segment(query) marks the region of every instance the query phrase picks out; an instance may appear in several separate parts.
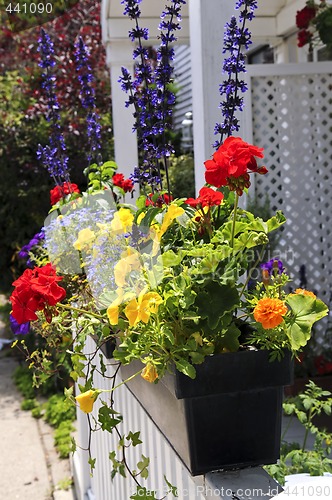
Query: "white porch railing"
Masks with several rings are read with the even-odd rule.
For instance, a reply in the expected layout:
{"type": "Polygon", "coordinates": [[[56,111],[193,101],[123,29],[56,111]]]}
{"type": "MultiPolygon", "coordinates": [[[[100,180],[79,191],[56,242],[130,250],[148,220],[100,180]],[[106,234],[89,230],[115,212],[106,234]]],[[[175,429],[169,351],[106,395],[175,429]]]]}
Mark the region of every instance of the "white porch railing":
{"type": "MultiPolygon", "coordinates": [[[[173,485],[177,487],[179,500],[196,500],[233,498],[236,491],[243,492],[239,499],[260,498],[271,498],[276,495],[279,486],[260,468],[246,469],[232,473],[211,473],[204,476],[193,477],[136,399],[125,385],[117,389],[117,395],[116,400],[119,404],[114,408],[124,416],[122,430],[135,432],[140,431],[143,444],[131,449],[128,454],[131,465],[134,469],[142,454],[150,458],[149,477],[146,481],[142,480],[144,486],[148,489],[156,490],[159,498],[164,498],[167,488],[164,477],[173,485]]],[[[112,465],[108,455],[110,451],[117,450],[118,440],[115,432],[111,433],[98,431],[92,434],[91,453],[96,462],[94,473],[90,476],[90,470],[87,451],[78,448],[73,458],[73,468],[77,500],[129,500],[131,495],[137,491],[134,481],[130,478],[123,478],[118,473],[112,481],[111,477],[112,465]]],[[[77,420],[77,444],[86,449],[88,436],[88,425],[87,416],[78,409],[77,420]]],[[[95,372],[94,377],[94,388],[110,389],[111,385],[107,378],[103,377],[95,372]]],[[[86,354],[95,351],[95,342],[89,337],[86,343],[86,354]]],[[[93,415],[97,418],[100,403],[99,397],[94,405],[93,415]]],[[[113,367],[109,364],[105,375],[111,376],[114,371],[113,367]]],[[[109,394],[105,393],[99,396],[106,401],[109,394]]],[[[173,496],[168,494],[167,499],[172,500],[173,496]]],[[[105,359],[104,364],[112,362],[105,359]]],[[[95,360],[98,368],[97,357],[95,360]]]]}

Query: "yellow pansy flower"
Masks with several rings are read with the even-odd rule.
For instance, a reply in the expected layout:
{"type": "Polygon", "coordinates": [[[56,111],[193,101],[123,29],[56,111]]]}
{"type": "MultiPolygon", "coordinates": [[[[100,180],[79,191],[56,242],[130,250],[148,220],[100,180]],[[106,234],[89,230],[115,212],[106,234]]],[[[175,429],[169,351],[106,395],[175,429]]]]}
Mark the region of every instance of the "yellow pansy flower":
{"type": "Polygon", "coordinates": [[[127,305],[124,311],[127,318],[131,327],[137,325],[141,320],[146,323],[148,322],[150,317],[150,313],[147,308],[147,304],[142,301],[142,296],[137,299],[135,298],[130,301],[127,305]]]}
{"type": "Polygon", "coordinates": [[[130,210],[122,207],[114,214],[114,217],[111,223],[111,226],[112,230],[121,233],[129,232],[133,224],[134,216],[130,210]]]}
{"type": "Polygon", "coordinates": [[[125,259],[127,263],[131,266],[132,269],[139,269],[141,266],[141,260],[139,252],[135,249],[131,247],[127,247],[125,251],[121,254],[122,259],[125,259]]]}
{"type": "Polygon", "coordinates": [[[112,303],[107,309],[107,311],[106,311],[109,322],[112,325],[117,325],[119,321],[119,306],[117,305],[113,305],[112,303]]]}
{"type": "Polygon", "coordinates": [[[99,393],[95,390],[91,390],[91,389],[87,391],[76,396],[75,398],[77,401],[81,410],[86,413],[90,413],[93,409],[93,405],[99,393]]]}
{"type": "Polygon", "coordinates": [[[127,318],[128,318],[130,326],[136,326],[140,320],[146,323],[149,321],[151,313],[156,313],[159,305],[162,301],[162,299],[158,293],[150,292],[146,294],[142,294],[136,299],[132,299],[127,305],[124,311],[127,318]]]}
{"type": "Polygon", "coordinates": [[[151,383],[152,383],[158,378],[158,374],[156,369],[154,365],[150,362],[148,362],[145,367],[142,371],[141,374],[142,378],[151,383]]]}
{"type": "Polygon", "coordinates": [[[148,302],[148,307],[150,312],[153,313],[157,313],[158,308],[159,306],[163,301],[162,297],[156,292],[148,292],[148,293],[144,295],[143,300],[148,302]]]}
{"type": "Polygon", "coordinates": [[[144,211],[140,213],[137,218],[136,224],[139,225],[141,221],[142,221],[145,216],[146,215],[144,211]]]}
{"type": "Polygon", "coordinates": [[[161,226],[159,230],[155,231],[157,232],[157,237],[159,241],[163,235],[167,230],[174,220],[185,213],[185,211],[183,208],[176,205],[174,204],[170,204],[172,205],[169,205],[168,209],[165,215],[161,226]]]}
{"type": "Polygon", "coordinates": [[[131,267],[129,263],[128,263],[126,259],[121,259],[115,264],[114,269],[114,276],[115,282],[118,287],[122,287],[126,284],[126,280],[125,279],[127,274],[131,271],[131,267]]]}
{"type": "Polygon", "coordinates": [[[77,240],[73,243],[74,248],[79,251],[82,251],[84,247],[88,246],[94,241],[95,237],[95,233],[89,228],[82,229],[84,230],[79,231],[77,240]]]}

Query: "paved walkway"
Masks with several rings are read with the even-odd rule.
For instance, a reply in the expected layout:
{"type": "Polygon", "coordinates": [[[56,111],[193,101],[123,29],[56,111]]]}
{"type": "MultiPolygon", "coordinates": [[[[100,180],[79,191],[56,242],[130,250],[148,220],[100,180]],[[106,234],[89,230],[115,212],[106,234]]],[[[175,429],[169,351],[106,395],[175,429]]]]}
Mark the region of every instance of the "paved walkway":
{"type": "MultiPolygon", "coordinates": [[[[0,441],[1,445],[0,460],[0,500],[74,500],[74,495],[71,489],[67,491],[61,489],[63,483],[71,479],[71,473],[69,460],[60,459],[53,445],[53,429],[41,419],[32,418],[30,411],[24,411],[20,408],[22,397],[15,387],[12,377],[14,371],[18,364],[9,347],[5,346],[0,352],[0,441]]],[[[2,322],[0,326],[0,338],[10,338],[2,322]]]]}

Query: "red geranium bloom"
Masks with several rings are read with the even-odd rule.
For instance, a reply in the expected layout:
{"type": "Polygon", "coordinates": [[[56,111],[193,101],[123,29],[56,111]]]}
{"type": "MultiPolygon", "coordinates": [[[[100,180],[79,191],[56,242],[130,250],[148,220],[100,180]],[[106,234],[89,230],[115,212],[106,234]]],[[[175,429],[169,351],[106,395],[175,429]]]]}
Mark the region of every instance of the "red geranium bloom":
{"type": "Polygon", "coordinates": [[[125,180],[124,175],[120,173],[118,173],[113,175],[112,180],[114,186],[123,187],[123,183],[125,180]]]}
{"type": "Polygon", "coordinates": [[[77,185],[73,183],[70,183],[66,182],[61,185],[57,185],[55,188],[50,191],[50,199],[52,207],[55,204],[67,195],[76,192],[76,193],[80,193],[80,191],[77,185]]]}
{"type": "Polygon", "coordinates": [[[297,43],[298,47],[302,47],[304,46],[312,40],[313,34],[309,31],[305,29],[302,30],[297,33],[297,43]]]}
{"type": "Polygon", "coordinates": [[[316,9],[313,7],[305,6],[305,7],[296,13],[296,26],[300,29],[304,29],[308,28],[310,22],[316,15],[316,9]]]}
{"type": "Polygon", "coordinates": [[[43,309],[44,303],[39,295],[31,293],[31,291],[22,289],[20,291],[16,290],[11,294],[10,300],[12,304],[12,315],[19,325],[20,324],[39,319],[38,318],[35,311],[43,309]]]}
{"type": "Polygon", "coordinates": [[[57,283],[63,279],[56,275],[56,271],[50,263],[40,268],[30,269],[25,270],[21,277],[14,281],[13,284],[16,287],[10,298],[13,310],[12,314],[16,321],[20,324],[38,319],[36,313],[37,310],[47,309],[47,306],[54,306],[66,296],[66,292],[64,288],[60,287],[57,283]]]}
{"type": "Polygon", "coordinates": [[[113,175],[112,179],[113,183],[113,185],[122,188],[125,192],[130,192],[134,189],[134,184],[132,180],[130,179],[125,179],[123,174],[119,173],[113,175]]]}
{"type": "Polygon", "coordinates": [[[184,202],[195,208],[198,206],[204,207],[209,206],[213,206],[220,205],[222,200],[224,196],[221,192],[213,190],[212,188],[207,187],[203,187],[199,192],[199,197],[195,199],[193,198],[189,198],[184,202]]]}
{"type": "Polygon", "coordinates": [[[268,170],[264,167],[258,167],[255,157],[263,158],[263,148],[257,147],[245,142],[239,137],[232,136],[227,138],[214,154],[213,159],[205,162],[206,171],[205,176],[206,182],[218,188],[222,186],[227,186],[232,190],[236,189],[242,195],[243,188],[250,186],[249,177],[249,171],[264,174],[268,170]]]}
{"type": "Polygon", "coordinates": [[[133,190],[134,186],[134,184],[132,180],[130,179],[125,179],[123,183],[122,187],[125,192],[131,192],[133,190]]]}
{"type": "Polygon", "coordinates": [[[57,282],[61,281],[62,277],[57,276],[55,270],[51,264],[48,264],[43,267],[36,269],[36,276],[32,278],[30,282],[31,290],[36,293],[40,294],[48,305],[53,306],[58,302],[62,300],[66,295],[66,291],[61,287],[57,285],[57,282]]]}

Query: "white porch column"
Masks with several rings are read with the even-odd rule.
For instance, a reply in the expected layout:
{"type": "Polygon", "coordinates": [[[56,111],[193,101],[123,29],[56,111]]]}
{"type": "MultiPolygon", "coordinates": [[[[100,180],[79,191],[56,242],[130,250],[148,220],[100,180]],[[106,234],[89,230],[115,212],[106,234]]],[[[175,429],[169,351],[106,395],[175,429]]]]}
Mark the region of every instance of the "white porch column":
{"type": "Polygon", "coordinates": [[[133,172],[134,167],[138,165],[138,157],[136,133],[132,133],[133,123],[134,123],[132,106],[126,108],[125,103],[129,96],[121,88],[121,84],[117,81],[122,74],[121,67],[126,67],[132,74],[134,66],[132,55],[133,47],[132,43],[128,40],[115,41],[108,42],[106,47],[107,59],[107,64],[110,69],[112,100],[112,108],[115,155],[115,160],[118,165],[119,171],[127,177],[133,172]]]}
{"type": "Polygon", "coordinates": [[[222,121],[221,113],[218,107],[221,100],[219,93],[219,86],[224,78],[222,71],[222,62],[223,30],[226,23],[235,14],[234,3],[229,0],[189,0],[190,40],[191,47],[192,71],[193,115],[193,124],[194,144],[196,191],[200,189],[205,182],[204,173],[204,161],[210,158],[214,151],[212,145],[218,137],[213,135],[215,123],[222,121]]]}

